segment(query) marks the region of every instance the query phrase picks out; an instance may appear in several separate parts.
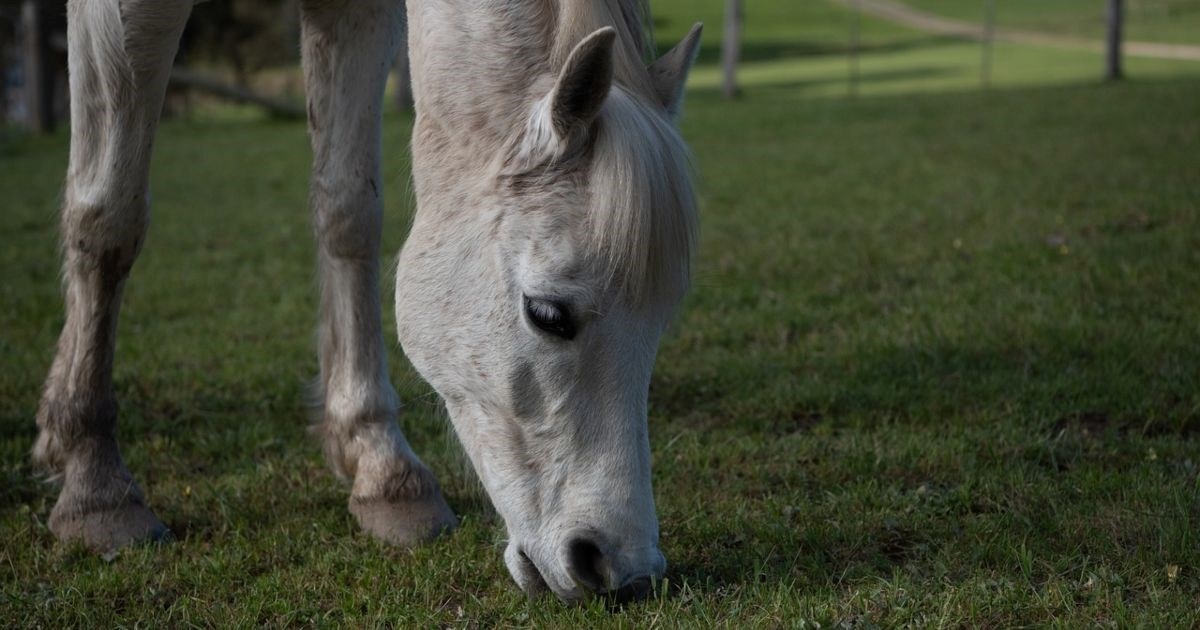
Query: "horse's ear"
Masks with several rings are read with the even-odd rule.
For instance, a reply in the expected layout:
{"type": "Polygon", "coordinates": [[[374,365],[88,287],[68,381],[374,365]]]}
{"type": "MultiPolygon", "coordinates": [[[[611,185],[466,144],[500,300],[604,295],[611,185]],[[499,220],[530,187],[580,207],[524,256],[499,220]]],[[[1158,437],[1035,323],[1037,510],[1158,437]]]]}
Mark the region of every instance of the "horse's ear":
{"type": "Polygon", "coordinates": [[[551,107],[550,111],[553,128],[560,138],[567,138],[573,130],[591,123],[598,113],[611,88],[613,79],[613,46],[617,32],[611,27],[604,27],[590,34],[573,49],[559,75],[550,97],[551,107]]]}
{"type": "Polygon", "coordinates": [[[649,73],[659,101],[672,117],[677,117],[681,111],[684,88],[688,74],[698,54],[701,34],[703,25],[697,22],[681,42],[649,66],[649,73]]]}

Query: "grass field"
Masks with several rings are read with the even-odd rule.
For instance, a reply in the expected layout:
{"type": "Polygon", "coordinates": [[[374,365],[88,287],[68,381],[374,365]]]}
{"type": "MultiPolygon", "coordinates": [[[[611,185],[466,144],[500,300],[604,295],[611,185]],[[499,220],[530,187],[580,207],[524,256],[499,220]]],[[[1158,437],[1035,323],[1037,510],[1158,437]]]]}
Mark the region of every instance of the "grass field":
{"type": "MultiPolygon", "coordinates": [[[[975,92],[970,74],[933,86],[917,76],[884,79],[855,99],[833,98],[842,88],[803,81],[837,60],[794,52],[751,61],[746,98],[732,105],[715,98],[703,67],[683,125],[700,167],[703,228],[694,289],[662,349],[651,390],[651,436],[664,551],[671,565],[659,597],[617,612],[524,599],[500,562],[502,531],[451,437],[436,398],[397,351],[391,358],[409,439],[436,471],[464,526],[451,537],[411,553],[390,549],[357,531],[345,507],[346,490],[327,473],[315,443],[305,434],[304,387],[315,372],[313,250],[306,208],[308,147],[301,123],[197,118],[164,122],[154,162],[154,225],[125,297],[115,379],[122,406],[120,434],[128,462],[178,541],[165,547],[128,549],[109,561],[55,543],[44,524],[55,495],[28,467],[34,408],[62,318],[57,272],[55,203],[66,159],[66,135],[0,144],[0,296],[0,617],[12,625],[248,625],[252,624],[640,626],[874,624],[882,626],[1136,625],[1185,627],[1200,624],[1200,215],[1200,77],[1175,66],[1117,86],[1034,70],[1073,63],[1071,54],[1021,49],[1032,64],[1008,89],[975,92]]],[[[411,213],[405,152],[410,119],[399,115],[386,122],[386,252],[400,249],[411,213]]],[[[883,43],[923,37],[868,20],[869,41],[883,43]]],[[[796,22],[797,40],[833,41],[837,28],[796,22]]],[[[780,15],[747,34],[751,42],[785,37],[780,15]]],[[[874,60],[904,68],[910,49],[880,47],[874,60]]],[[[955,59],[952,45],[931,44],[930,58],[955,59]]]]}
{"type": "MultiPolygon", "coordinates": [[[[1105,34],[1107,1],[1103,0],[995,0],[997,22],[1001,27],[1101,39],[1105,34]]],[[[1200,44],[1200,0],[1126,0],[1126,36],[1133,40],[1194,44],[1200,44]]],[[[982,22],[984,13],[984,0],[903,0],[904,3],[929,12],[973,22],[982,22]]]]}
{"type": "MultiPolygon", "coordinates": [[[[783,88],[797,97],[842,96],[848,94],[850,31],[853,13],[826,1],[784,2],[747,2],[740,80],[748,86],[783,88]]],[[[865,17],[860,20],[859,95],[890,95],[979,89],[982,51],[978,43],[917,32],[879,20],[865,17]]],[[[990,84],[994,87],[1031,87],[1097,80],[1104,65],[1100,54],[999,43],[995,47],[990,84]]],[[[720,84],[718,60],[724,2],[720,0],[658,0],[656,25],[660,48],[675,43],[697,19],[706,23],[700,66],[693,75],[692,86],[699,90],[715,90],[720,84]]],[[[1059,17],[1086,15],[1084,0],[1058,0],[1049,3],[1036,0],[999,0],[1001,16],[1019,16],[1031,23],[1044,21],[1042,14],[1054,10],[1059,17]]],[[[1129,75],[1146,79],[1174,79],[1200,76],[1200,62],[1126,58],[1129,75]]],[[[981,5],[965,0],[923,0],[909,4],[950,16],[974,19],[968,12],[981,5]]],[[[1190,27],[1180,29],[1192,34],[1191,43],[1200,43],[1200,14],[1183,12],[1190,27]]],[[[1021,22],[1001,22],[1006,26],[1022,26],[1021,22]]]]}

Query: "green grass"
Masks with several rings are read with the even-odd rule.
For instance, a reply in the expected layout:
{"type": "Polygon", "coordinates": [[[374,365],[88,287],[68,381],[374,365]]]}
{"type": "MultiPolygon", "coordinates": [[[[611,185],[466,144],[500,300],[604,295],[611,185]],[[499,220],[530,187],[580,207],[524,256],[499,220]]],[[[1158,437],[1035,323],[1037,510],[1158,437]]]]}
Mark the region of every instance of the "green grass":
{"type": "MultiPolygon", "coordinates": [[[[306,207],[307,143],[300,123],[202,119],[165,122],[154,160],[154,225],[126,293],[115,379],[122,406],[120,434],[128,460],[156,510],[180,539],[167,547],[127,549],[110,562],[55,543],[44,524],[55,492],[35,479],[27,460],[38,393],[62,319],[54,215],[66,154],[66,135],[0,144],[0,270],[0,617],[13,626],[247,624],[642,626],[847,624],[1192,626],[1200,623],[1200,325],[1200,118],[1200,78],[1044,85],[976,92],[970,77],[934,86],[899,76],[856,99],[828,98],[836,89],[767,77],[730,105],[701,84],[691,95],[684,127],[701,169],[703,230],[694,288],[662,349],[651,392],[651,433],[663,547],[672,567],[661,597],[614,613],[597,606],[576,609],[521,596],[501,566],[502,532],[449,434],[438,400],[397,351],[391,356],[393,378],[408,406],[403,423],[411,441],[437,473],[464,526],[450,538],[410,553],[387,548],[357,531],[345,507],[346,489],[329,476],[305,428],[304,389],[314,370],[313,248],[306,207]]],[[[398,251],[411,214],[405,153],[410,118],[387,120],[385,251],[398,251]]],[[[1070,55],[1013,49],[1051,69],[1070,55]]],[[[868,23],[879,40],[912,36],[885,24],[868,23]]],[[[817,73],[822,54],[797,60],[794,72],[817,73]]]]}
{"type": "MultiPolygon", "coordinates": [[[[798,97],[847,95],[848,90],[851,12],[829,2],[748,2],[746,10],[740,81],[745,87],[774,86],[788,89],[798,97]]],[[[979,44],[910,30],[866,15],[860,19],[859,95],[887,95],[979,89],[982,51],[979,44]]],[[[995,47],[991,81],[992,87],[1027,87],[1093,81],[1100,77],[1104,66],[1101,54],[998,43],[995,47]]],[[[721,79],[716,62],[719,56],[724,3],[720,0],[655,0],[657,39],[661,49],[674,44],[696,20],[706,24],[700,58],[701,66],[693,73],[691,85],[694,89],[712,91],[719,87],[721,79]]],[[[1129,57],[1125,62],[1129,75],[1146,79],[1173,79],[1200,76],[1200,62],[1129,57]]],[[[1001,8],[1024,6],[1023,0],[1001,0],[1001,8]]],[[[1057,1],[1045,4],[1068,4],[1078,10],[1081,0],[1057,1]]],[[[974,2],[945,2],[946,6],[974,7],[974,2]]],[[[1200,34],[1200,13],[1191,20],[1200,34]]]]}
{"type": "MultiPolygon", "coordinates": [[[[1106,27],[1107,0],[995,0],[997,22],[1001,27],[1098,39],[1103,38],[1106,27]]],[[[1132,40],[1194,44],[1200,44],[1200,0],[1126,0],[1126,36],[1132,40]]],[[[906,4],[929,12],[972,22],[982,22],[984,13],[984,0],[901,0],[906,4]]]]}

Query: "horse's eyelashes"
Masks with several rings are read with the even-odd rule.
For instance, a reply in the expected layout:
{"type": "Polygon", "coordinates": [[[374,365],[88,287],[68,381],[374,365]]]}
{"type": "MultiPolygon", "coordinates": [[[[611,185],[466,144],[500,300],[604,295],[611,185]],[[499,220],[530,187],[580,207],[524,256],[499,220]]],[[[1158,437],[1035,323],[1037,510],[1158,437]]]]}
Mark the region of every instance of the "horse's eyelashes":
{"type": "Polygon", "coordinates": [[[573,339],[576,333],[576,328],[568,306],[562,303],[553,300],[533,298],[525,296],[524,301],[525,312],[531,323],[541,330],[567,340],[573,339]]]}
{"type": "Polygon", "coordinates": [[[563,316],[560,310],[543,302],[532,302],[530,306],[531,312],[538,321],[549,325],[558,323],[562,320],[563,316]]]}

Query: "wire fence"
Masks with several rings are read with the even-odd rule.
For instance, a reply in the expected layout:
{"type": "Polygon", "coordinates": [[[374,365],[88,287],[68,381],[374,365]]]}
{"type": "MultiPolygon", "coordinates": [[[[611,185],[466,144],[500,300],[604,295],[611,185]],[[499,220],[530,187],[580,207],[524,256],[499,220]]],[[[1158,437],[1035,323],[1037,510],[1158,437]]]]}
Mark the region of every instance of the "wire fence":
{"type": "MultiPolygon", "coordinates": [[[[849,96],[859,95],[863,77],[864,59],[878,43],[866,41],[863,21],[881,22],[944,39],[978,43],[978,84],[985,89],[993,84],[1003,67],[997,60],[997,46],[1054,49],[1095,57],[1094,77],[1115,80],[1124,77],[1126,57],[1194,62],[1200,62],[1200,0],[974,0],[827,0],[845,9],[850,17],[845,22],[846,85],[849,96]]],[[[723,49],[737,49],[744,29],[754,30],[756,17],[753,11],[732,30],[727,21],[723,49]]],[[[743,92],[738,82],[739,68],[727,65],[722,70],[722,92],[729,97],[743,92]]],[[[726,0],[726,16],[742,16],[742,0],[726,0]]],[[[736,59],[736,53],[722,57],[736,59]]]]}

